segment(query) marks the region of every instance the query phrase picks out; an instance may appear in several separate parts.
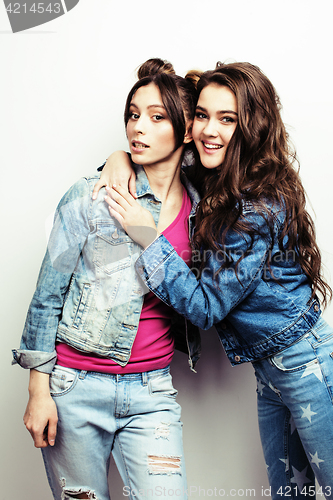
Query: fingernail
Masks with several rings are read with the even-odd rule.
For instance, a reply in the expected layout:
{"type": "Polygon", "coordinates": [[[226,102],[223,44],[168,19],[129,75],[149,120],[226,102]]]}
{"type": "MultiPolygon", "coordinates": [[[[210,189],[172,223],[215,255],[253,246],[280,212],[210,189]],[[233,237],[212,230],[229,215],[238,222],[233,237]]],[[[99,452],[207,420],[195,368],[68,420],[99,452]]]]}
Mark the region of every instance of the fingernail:
{"type": "Polygon", "coordinates": [[[112,187],[115,188],[116,188],[116,184],[113,184],[112,187]]]}

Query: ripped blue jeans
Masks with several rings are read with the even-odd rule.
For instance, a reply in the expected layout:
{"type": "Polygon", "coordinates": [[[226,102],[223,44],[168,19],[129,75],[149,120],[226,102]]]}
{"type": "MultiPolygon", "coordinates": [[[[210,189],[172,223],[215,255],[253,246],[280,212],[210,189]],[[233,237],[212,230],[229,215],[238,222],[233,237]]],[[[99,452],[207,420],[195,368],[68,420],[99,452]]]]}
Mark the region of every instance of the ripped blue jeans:
{"type": "Polygon", "coordinates": [[[273,500],[309,498],[333,499],[333,330],[323,319],[319,319],[315,325],[297,342],[274,356],[253,363],[257,379],[258,413],[260,433],[273,500]],[[320,485],[315,484],[314,476],[320,485]]]}
{"type": "Polygon", "coordinates": [[[123,492],[124,498],[135,499],[154,499],[162,496],[186,499],[186,475],[183,455],[181,409],[176,400],[177,391],[173,387],[169,368],[136,374],[115,375],[89,372],[66,368],[56,365],[50,377],[50,390],[57,406],[59,419],[55,446],[42,449],[45,466],[50,486],[55,500],[67,500],[83,493],[89,498],[99,500],[109,500],[108,473],[111,452],[124,483],[123,492]]]}

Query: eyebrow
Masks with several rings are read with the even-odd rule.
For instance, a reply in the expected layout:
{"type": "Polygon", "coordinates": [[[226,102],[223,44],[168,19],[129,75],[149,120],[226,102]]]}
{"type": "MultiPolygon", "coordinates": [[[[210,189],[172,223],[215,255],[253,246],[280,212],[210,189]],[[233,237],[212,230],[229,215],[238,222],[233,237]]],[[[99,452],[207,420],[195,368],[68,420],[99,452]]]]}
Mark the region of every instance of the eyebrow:
{"type": "MultiPolygon", "coordinates": [[[[216,113],[218,114],[223,114],[230,113],[235,115],[238,116],[238,113],[232,110],[221,110],[216,113]]],[[[196,110],[204,111],[203,112],[207,113],[207,110],[204,108],[200,106],[198,106],[197,105],[196,110]]]]}
{"type": "MultiPolygon", "coordinates": [[[[160,108],[164,110],[165,110],[165,107],[163,105],[157,104],[153,104],[148,106],[148,109],[153,108],[160,108]]],[[[135,103],[131,102],[130,105],[131,106],[136,107],[134,108],[139,109],[137,105],[135,103]]]]}

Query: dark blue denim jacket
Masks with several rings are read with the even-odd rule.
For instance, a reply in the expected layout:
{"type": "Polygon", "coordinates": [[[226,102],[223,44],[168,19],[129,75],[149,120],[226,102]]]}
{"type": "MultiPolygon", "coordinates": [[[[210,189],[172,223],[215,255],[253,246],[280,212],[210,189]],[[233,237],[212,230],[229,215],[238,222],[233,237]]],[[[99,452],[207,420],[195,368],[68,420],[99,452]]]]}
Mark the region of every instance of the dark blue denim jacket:
{"type": "MultiPolygon", "coordinates": [[[[109,214],[108,207],[104,200],[105,190],[101,189],[97,201],[92,201],[92,190],[99,176],[83,178],[71,187],[62,199],[57,209],[53,227],[33,298],[29,308],[20,348],[13,351],[15,361],[25,368],[33,368],[46,373],[50,373],[56,361],[55,342],[62,341],[79,350],[110,358],[122,366],[126,365],[130,357],[132,346],[136,335],[145,293],[149,291],[142,283],[135,270],[134,264],[142,250],[109,214]]],[[[193,370],[200,353],[200,335],[197,327],[190,324],[181,316],[174,314],[172,325],[176,348],[188,352],[190,366],[193,370]]],[[[157,225],[162,204],[152,192],[143,168],[136,166],[137,179],[136,186],[139,203],[152,213],[157,225]]],[[[194,218],[199,196],[182,172],[181,177],[192,201],[190,221],[194,218]]]]}
{"type": "Polygon", "coordinates": [[[314,325],[320,315],[320,306],[317,299],[311,300],[311,289],[306,276],[291,251],[280,252],[278,245],[278,238],[281,232],[285,216],[284,210],[278,207],[268,207],[275,223],[272,235],[265,216],[261,215],[250,202],[245,202],[243,206],[243,216],[250,225],[258,230],[251,250],[246,253],[250,241],[248,236],[229,230],[225,242],[225,246],[215,253],[207,252],[203,255],[204,265],[200,279],[195,271],[190,271],[164,236],[160,236],[142,253],[136,264],[136,268],[145,284],[162,300],[202,329],[208,329],[214,324],[232,365],[257,360],[279,352],[294,342],[314,325]],[[229,262],[228,266],[218,272],[225,260],[229,262]],[[245,257],[235,266],[241,256],[245,257]]]}

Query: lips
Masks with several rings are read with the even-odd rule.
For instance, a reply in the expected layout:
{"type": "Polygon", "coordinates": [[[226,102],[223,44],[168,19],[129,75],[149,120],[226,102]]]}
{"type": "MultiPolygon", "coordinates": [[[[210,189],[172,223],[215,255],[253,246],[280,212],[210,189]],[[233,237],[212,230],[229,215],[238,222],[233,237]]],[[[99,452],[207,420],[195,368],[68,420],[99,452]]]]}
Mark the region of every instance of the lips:
{"type": "Polygon", "coordinates": [[[222,148],[223,146],[223,145],[211,143],[206,142],[202,141],[203,146],[207,149],[210,150],[217,150],[222,148]]]}
{"type": "Polygon", "coordinates": [[[149,146],[139,141],[132,141],[132,146],[136,149],[144,149],[149,148],[149,146]]]}

